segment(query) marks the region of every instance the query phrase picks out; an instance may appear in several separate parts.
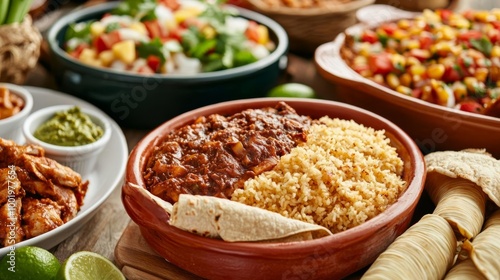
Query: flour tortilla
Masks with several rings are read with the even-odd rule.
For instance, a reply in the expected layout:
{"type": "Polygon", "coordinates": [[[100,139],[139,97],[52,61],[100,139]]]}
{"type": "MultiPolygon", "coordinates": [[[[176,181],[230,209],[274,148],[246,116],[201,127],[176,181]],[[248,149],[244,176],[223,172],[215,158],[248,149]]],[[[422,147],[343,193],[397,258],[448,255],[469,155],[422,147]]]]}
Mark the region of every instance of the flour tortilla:
{"type": "Polygon", "coordinates": [[[181,194],[178,202],[173,205],[155,196],[143,188],[134,184],[128,184],[143,194],[151,198],[153,202],[170,214],[169,224],[177,228],[211,238],[219,238],[225,241],[232,242],[244,241],[249,242],[287,242],[308,240],[327,236],[332,234],[329,230],[321,226],[300,221],[284,217],[277,213],[225,199],[207,196],[197,196],[185,194],[181,194]]]}
{"type": "Polygon", "coordinates": [[[214,238],[220,238],[226,241],[232,242],[245,241],[293,241],[308,240],[333,234],[329,230],[321,226],[287,218],[277,213],[244,204],[226,199],[208,196],[198,196],[182,194],[174,205],[171,217],[170,224],[181,229],[204,236],[214,238]]]}

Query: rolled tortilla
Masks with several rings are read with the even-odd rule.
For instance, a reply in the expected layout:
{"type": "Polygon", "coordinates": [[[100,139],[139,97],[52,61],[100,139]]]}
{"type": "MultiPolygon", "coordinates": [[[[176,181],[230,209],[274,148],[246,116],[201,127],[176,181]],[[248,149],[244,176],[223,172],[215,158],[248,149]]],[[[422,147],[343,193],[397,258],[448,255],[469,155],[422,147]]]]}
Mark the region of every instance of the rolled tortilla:
{"type": "Polygon", "coordinates": [[[214,238],[220,238],[226,241],[232,242],[243,241],[290,241],[307,240],[333,234],[329,230],[321,226],[300,221],[284,217],[277,213],[225,199],[208,196],[198,196],[182,194],[174,205],[171,217],[170,224],[178,228],[204,236],[214,238]]]}
{"type": "Polygon", "coordinates": [[[483,225],[486,205],[486,195],[480,187],[475,183],[465,179],[459,178],[451,178],[436,172],[429,172],[427,178],[425,188],[436,207],[433,213],[446,219],[453,228],[457,235],[467,239],[473,239],[481,230],[483,225]]]}
{"type": "Polygon", "coordinates": [[[487,219],[483,229],[472,242],[465,242],[462,249],[468,252],[471,260],[472,260],[479,271],[488,279],[500,279],[500,209],[498,209],[487,219]]]}
{"type": "Polygon", "coordinates": [[[453,264],[457,245],[457,241],[453,230],[447,221],[443,218],[434,214],[427,214],[396,239],[375,261],[361,278],[362,280],[369,279],[442,279],[446,273],[453,264]]]}

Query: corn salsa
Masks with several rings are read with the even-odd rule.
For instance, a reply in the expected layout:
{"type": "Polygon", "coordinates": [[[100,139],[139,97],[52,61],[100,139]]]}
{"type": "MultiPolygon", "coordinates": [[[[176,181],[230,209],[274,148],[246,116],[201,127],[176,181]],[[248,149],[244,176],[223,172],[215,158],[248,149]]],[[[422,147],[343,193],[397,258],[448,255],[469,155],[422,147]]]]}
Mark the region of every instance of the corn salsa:
{"type": "Polygon", "coordinates": [[[352,69],[363,76],[400,93],[432,103],[470,112],[500,117],[499,97],[500,93],[500,8],[489,11],[467,11],[459,13],[444,9],[435,11],[427,10],[412,19],[401,19],[397,21],[379,24],[376,28],[362,30],[359,34],[348,34],[341,53],[352,69]]]}

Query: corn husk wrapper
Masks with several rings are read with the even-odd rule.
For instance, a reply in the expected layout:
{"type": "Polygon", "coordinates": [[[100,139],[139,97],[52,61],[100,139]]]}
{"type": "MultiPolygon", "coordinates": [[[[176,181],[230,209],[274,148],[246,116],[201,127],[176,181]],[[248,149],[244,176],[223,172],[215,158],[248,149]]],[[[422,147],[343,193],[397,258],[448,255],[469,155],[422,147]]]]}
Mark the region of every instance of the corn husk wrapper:
{"type": "Polygon", "coordinates": [[[500,160],[497,160],[484,150],[472,149],[467,149],[460,151],[448,151],[434,152],[426,155],[425,160],[428,174],[434,172],[453,178],[462,178],[475,183],[479,186],[496,205],[500,207],[500,160]]]}
{"type": "Polygon", "coordinates": [[[362,280],[369,279],[442,279],[453,264],[457,245],[457,241],[453,230],[447,221],[443,218],[434,214],[427,214],[396,239],[375,261],[361,278],[362,280]]]}
{"type": "Polygon", "coordinates": [[[472,280],[470,279],[479,280],[487,280],[481,272],[477,268],[474,263],[471,259],[466,259],[466,260],[459,262],[452,267],[445,276],[444,280],[472,280]]]}
{"type": "Polygon", "coordinates": [[[460,178],[451,178],[432,171],[427,175],[425,188],[436,207],[433,213],[446,219],[453,228],[457,235],[467,239],[471,239],[477,235],[481,230],[483,225],[486,205],[486,196],[480,187],[468,180],[460,178]]]}
{"type": "Polygon", "coordinates": [[[500,209],[492,214],[486,221],[482,232],[471,242],[465,242],[462,249],[468,252],[470,258],[481,273],[488,279],[492,279],[496,280],[500,279],[500,209]]]}

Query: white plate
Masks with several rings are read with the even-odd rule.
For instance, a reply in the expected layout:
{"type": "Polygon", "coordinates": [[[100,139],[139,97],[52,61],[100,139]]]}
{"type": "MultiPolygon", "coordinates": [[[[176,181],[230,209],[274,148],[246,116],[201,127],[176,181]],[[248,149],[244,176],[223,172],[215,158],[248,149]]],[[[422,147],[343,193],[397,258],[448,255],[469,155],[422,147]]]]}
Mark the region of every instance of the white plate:
{"type": "MultiPolygon", "coordinates": [[[[89,184],[87,193],[85,197],[83,206],[75,218],[63,225],[42,235],[26,240],[15,245],[17,247],[29,245],[34,245],[48,249],[57,245],[76,232],[87,222],[91,219],[101,205],[117,187],[122,185],[128,154],[128,146],[124,135],[120,128],[112,118],[109,119],[112,125],[112,135],[110,140],[103,152],[99,157],[96,167],[88,176],[82,179],[89,179],[89,184]]],[[[68,104],[98,110],[95,106],[87,102],[72,96],[48,89],[33,87],[25,87],[33,96],[34,101],[33,112],[44,107],[56,105],[64,105],[68,104]]],[[[6,254],[10,251],[10,247],[5,247],[0,249],[0,257],[6,254]]]]}

